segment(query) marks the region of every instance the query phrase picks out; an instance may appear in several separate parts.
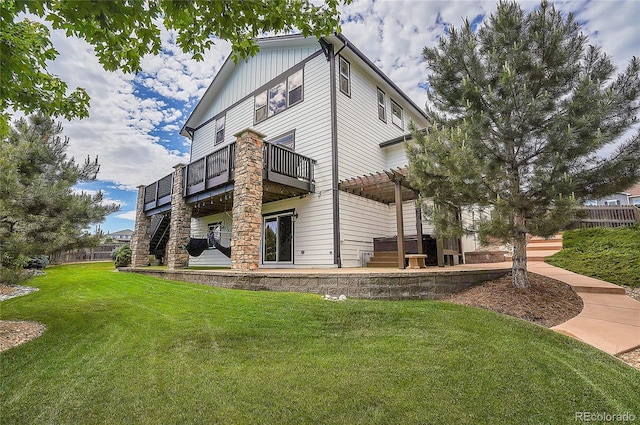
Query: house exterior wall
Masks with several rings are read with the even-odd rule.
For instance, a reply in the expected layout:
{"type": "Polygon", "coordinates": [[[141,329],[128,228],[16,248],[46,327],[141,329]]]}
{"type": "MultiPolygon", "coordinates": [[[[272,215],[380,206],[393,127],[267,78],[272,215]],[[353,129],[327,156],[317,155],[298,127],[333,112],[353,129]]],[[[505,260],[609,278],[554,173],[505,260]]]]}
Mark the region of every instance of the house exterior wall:
{"type": "MultiPolygon", "coordinates": [[[[226,111],[225,134],[225,143],[214,145],[216,122],[212,121],[195,131],[192,147],[192,159],[197,159],[235,140],[233,134],[248,127],[266,135],[265,142],[290,131],[295,131],[295,151],[315,160],[314,174],[316,185],[315,192],[304,197],[263,204],[262,213],[266,214],[293,209],[299,214],[294,225],[294,267],[324,266],[333,267],[332,199],[331,194],[332,183],[330,98],[329,93],[330,84],[329,65],[324,54],[317,55],[312,58],[300,58],[295,53],[294,58],[299,61],[292,64],[300,67],[300,61],[306,61],[303,66],[303,101],[259,123],[254,124],[254,95],[249,96],[226,111]]],[[[229,260],[216,250],[208,250],[198,257],[191,257],[190,265],[224,266],[229,264],[229,260]]],[[[191,228],[194,236],[202,237],[207,234],[207,224],[220,221],[220,214],[192,220],[191,228]]],[[[262,52],[247,63],[256,58],[260,63],[262,52]]],[[[275,53],[265,52],[270,57],[276,57],[275,53]]],[[[269,74],[269,81],[278,76],[269,74]]],[[[277,70],[288,71],[283,66],[277,70]]],[[[245,78],[249,78],[250,73],[245,73],[245,78]]]]}
{"type": "MultiPolygon", "coordinates": [[[[411,114],[410,109],[400,96],[394,95],[393,91],[382,83],[375,80],[360,67],[354,59],[347,56],[345,59],[350,62],[351,90],[349,97],[337,89],[337,108],[338,120],[337,131],[338,135],[339,175],[340,180],[368,174],[374,171],[381,171],[387,168],[387,153],[379,147],[380,143],[409,133],[409,122],[412,121],[419,126],[425,126],[427,122],[411,114]],[[391,100],[397,102],[403,109],[403,129],[391,122],[391,100]],[[385,92],[385,100],[386,122],[379,119],[377,91],[378,87],[385,92]]],[[[339,67],[337,63],[336,69],[337,74],[336,79],[339,84],[339,67]]]]}

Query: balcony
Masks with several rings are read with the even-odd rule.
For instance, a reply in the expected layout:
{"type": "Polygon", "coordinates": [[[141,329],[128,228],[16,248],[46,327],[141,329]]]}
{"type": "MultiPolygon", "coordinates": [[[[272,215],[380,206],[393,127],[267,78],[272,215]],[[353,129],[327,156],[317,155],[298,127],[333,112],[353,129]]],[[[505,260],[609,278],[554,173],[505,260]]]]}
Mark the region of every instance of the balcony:
{"type": "MultiPolygon", "coordinates": [[[[277,145],[263,143],[263,171],[264,187],[263,202],[269,202],[314,192],[315,188],[314,173],[314,160],[277,145]]],[[[183,188],[183,195],[189,203],[193,203],[211,198],[222,193],[232,192],[235,171],[236,143],[221,148],[202,158],[187,165],[185,172],[185,180],[183,188]]],[[[148,215],[156,214],[170,209],[173,180],[173,173],[145,187],[144,211],[148,215]]],[[[207,212],[212,213],[217,211],[212,201],[207,212]]]]}

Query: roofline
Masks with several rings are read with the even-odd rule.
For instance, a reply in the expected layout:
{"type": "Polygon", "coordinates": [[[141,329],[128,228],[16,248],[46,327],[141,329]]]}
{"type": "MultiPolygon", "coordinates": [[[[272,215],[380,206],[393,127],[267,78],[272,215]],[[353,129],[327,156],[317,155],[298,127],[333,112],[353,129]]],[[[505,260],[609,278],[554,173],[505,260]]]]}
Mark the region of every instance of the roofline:
{"type": "Polygon", "coordinates": [[[339,40],[366,64],[381,78],[390,86],[401,95],[401,97],[417,111],[427,120],[429,119],[424,111],[416,105],[414,101],[405,93],[378,67],[363,53],[356,47],[353,44],[347,37],[339,33],[334,36],[339,40]]]}
{"type": "MultiPolygon", "coordinates": [[[[187,124],[195,112],[206,97],[208,93],[223,73],[223,71],[230,66],[229,64],[235,65],[232,59],[232,52],[230,52],[204,93],[200,98],[198,102],[192,110],[182,127],[179,134],[192,139],[192,135],[189,130],[193,130],[192,128],[187,126],[187,124]]],[[[305,37],[301,34],[289,34],[272,36],[253,39],[260,46],[265,45],[284,40],[291,40],[304,39],[305,37]]]]}
{"type": "MultiPolygon", "coordinates": [[[[424,110],[416,105],[414,101],[403,91],[378,67],[345,36],[342,34],[333,34],[343,44],[342,48],[348,48],[386,83],[394,90],[416,111],[426,120],[429,120],[424,110]]],[[[230,53],[223,64],[218,71],[205,92],[200,98],[198,102],[192,110],[189,116],[183,125],[179,133],[180,134],[191,139],[193,139],[189,131],[191,128],[187,125],[196,110],[198,110],[201,104],[206,97],[209,91],[227,68],[235,64],[232,60],[232,54],[230,53]]],[[[300,34],[288,34],[286,35],[274,36],[254,39],[258,45],[263,45],[284,40],[293,40],[307,38],[300,34]]]]}

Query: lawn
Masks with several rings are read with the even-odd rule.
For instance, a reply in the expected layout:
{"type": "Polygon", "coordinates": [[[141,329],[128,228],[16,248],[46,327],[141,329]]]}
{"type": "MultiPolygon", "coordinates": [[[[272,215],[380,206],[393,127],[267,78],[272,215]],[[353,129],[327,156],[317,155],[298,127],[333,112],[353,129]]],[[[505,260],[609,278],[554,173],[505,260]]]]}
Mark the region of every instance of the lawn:
{"type": "Polygon", "coordinates": [[[548,263],[577,273],[607,281],[616,284],[634,287],[640,287],[640,224],[632,227],[579,229],[563,232],[563,250],[546,259],[548,263]]]}
{"type": "Polygon", "coordinates": [[[23,424],[57,423],[156,424],[254,423],[259,424],[480,424],[573,423],[575,412],[630,413],[640,417],[640,373],[619,360],[553,331],[488,311],[439,302],[351,300],[333,303],[315,295],[227,290],[111,271],[111,264],[91,264],[48,268],[47,274],[28,283],[41,291],[1,303],[1,319],[35,320],[48,325],[44,336],[1,354],[0,402],[2,423],[23,424]]]}

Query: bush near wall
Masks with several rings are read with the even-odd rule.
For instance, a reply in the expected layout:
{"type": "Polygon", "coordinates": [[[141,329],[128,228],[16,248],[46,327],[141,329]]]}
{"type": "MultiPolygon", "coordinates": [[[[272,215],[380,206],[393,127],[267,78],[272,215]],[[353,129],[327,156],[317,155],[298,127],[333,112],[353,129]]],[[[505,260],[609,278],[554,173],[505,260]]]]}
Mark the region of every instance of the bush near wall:
{"type": "Polygon", "coordinates": [[[607,281],[616,284],[640,287],[640,224],[630,227],[608,228],[595,228],[571,230],[563,232],[563,250],[546,259],[548,263],[577,273],[607,281]]]}
{"type": "Polygon", "coordinates": [[[117,252],[115,260],[115,267],[126,267],[131,264],[132,252],[130,246],[127,244],[120,247],[117,252]]]}

